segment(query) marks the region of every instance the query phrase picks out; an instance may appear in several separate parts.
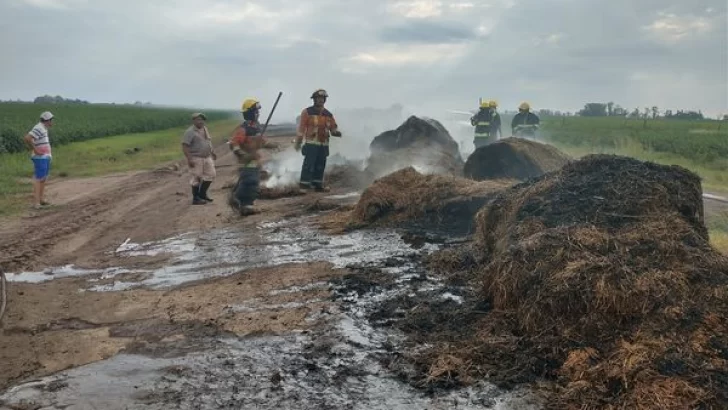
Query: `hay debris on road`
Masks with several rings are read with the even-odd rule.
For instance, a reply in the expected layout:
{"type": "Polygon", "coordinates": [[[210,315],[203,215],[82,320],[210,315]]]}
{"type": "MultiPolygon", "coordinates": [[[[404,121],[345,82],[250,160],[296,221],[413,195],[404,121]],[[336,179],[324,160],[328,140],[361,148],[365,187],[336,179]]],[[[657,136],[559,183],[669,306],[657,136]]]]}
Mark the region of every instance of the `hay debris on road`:
{"type": "Polygon", "coordinates": [[[496,192],[510,186],[516,182],[511,180],[486,181],[478,182],[452,176],[431,174],[427,175],[418,172],[411,166],[379,179],[362,193],[360,200],[351,215],[350,223],[359,226],[378,224],[383,225],[390,224],[394,225],[403,224],[414,226],[420,224],[424,226],[446,225],[452,228],[463,225],[470,226],[477,211],[496,192]]]}
{"type": "Polygon", "coordinates": [[[462,340],[440,339],[438,347],[416,358],[423,373],[437,367],[437,374],[427,374],[435,384],[444,370],[437,363],[465,361],[467,365],[448,369],[450,377],[465,383],[478,375],[489,374],[490,379],[508,385],[546,380],[553,382],[548,409],[604,408],[661,409],[718,408],[728,402],[728,259],[711,248],[703,221],[700,177],[678,166],[669,167],[617,156],[593,155],[567,165],[561,170],[504,191],[486,205],[476,216],[478,227],[472,258],[450,253],[434,262],[457,271],[458,259],[469,265],[469,278],[480,291],[480,299],[494,309],[462,333],[473,335],[462,340]]]}
{"type": "Polygon", "coordinates": [[[518,138],[506,138],[475,150],[467,159],[464,166],[464,177],[480,180],[507,178],[526,180],[559,169],[569,162],[570,158],[553,146],[535,141],[518,138]]]}

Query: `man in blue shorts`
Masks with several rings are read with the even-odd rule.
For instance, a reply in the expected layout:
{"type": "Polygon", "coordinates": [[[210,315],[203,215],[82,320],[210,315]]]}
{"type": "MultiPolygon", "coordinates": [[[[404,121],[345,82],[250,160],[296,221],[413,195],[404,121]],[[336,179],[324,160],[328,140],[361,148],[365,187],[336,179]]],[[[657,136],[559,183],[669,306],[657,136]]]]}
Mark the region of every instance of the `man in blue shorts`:
{"type": "Polygon", "coordinates": [[[25,137],[24,139],[31,152],[31,156],[34,166],[34,196],[35,202],[34,207],[37,209],[51,204],[43,200],[45,185],[50,171],[51,159],[51,147],[49,139],[49,129],[53,124],[54,115],[50,112],[46,111],[40,115],[40,120],[25,137]]]}

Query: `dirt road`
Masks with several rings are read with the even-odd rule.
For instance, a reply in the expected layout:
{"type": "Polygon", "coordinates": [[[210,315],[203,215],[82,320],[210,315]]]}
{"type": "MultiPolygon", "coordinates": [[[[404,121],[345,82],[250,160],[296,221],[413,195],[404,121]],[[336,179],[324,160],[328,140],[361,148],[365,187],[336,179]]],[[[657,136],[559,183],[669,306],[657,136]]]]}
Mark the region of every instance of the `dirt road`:
{"type": "MultiPolygon", "coordinates": [[[[384,301],[401,294],[419,294],[443,306],[459,303],[466,289],[453,288],[425,272],[419,259],[440,244],[409,244],[393,231],[370,231],[331,236],[318,231],[309,211],[323,198],[332,208],[349,208],[358,198],[348,187],[336,187],[333,192],[259,201],[260,214],[240,219],[226,204],[227,191],[236,179],[233,156],[225,145],[217,147],[218,176],[209,193],[215,201],[205,206],[190,206],[189,184],[184,164],[170,164],[156,170],[80,180],[54,181],[47,190],[56,207],[3,221],[0,231],[0,268],[9,273],[8,307],[0,343],[0,408],[102,408],[115,409],[210,408],[256,406],[263,408],[310,408],[481,409],[509,403],[515,408],[533,408],[539,400],[526,392],[503,392],[490,385],[426,395],[407,383],[414,371],[400,360],[408,345],[397,333],[372,327],[373,317],[386,324],[387,316],[400,314],[394,304],[383,314],[384,301]]],[[[272,138],[282,145],[290,143],[290,136],[272,138]]]]}

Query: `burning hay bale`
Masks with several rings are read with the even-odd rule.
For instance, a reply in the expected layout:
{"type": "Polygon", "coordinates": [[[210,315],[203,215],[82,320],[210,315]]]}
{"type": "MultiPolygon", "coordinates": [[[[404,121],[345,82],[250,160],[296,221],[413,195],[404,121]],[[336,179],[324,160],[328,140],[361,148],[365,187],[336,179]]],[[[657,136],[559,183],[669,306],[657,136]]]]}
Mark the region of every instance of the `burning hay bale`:
{"type": "Polygon", "coordinates": [[[464,166],[464,177],[479,180],[506,178],[524,180],[557,170],[569,162],[570,158],[553,146],[535,141],[518,138],[506,138],[475,150],[467,159],[464,166]]]}
{"type": "Polygon", "coordinates": [[[412,167],[407,167],[377,180],[363,192],[357,205],[351,214],[350,223],[356,226],[362,226],[376,224],[405,224],[411,227],[420,225],[430,228],[440,225],[455,230],[468,230],[478,209],[496,192],[512,185],[517,181],[508,180],[488,181],[478,182],[448,175],[421,174],[412,167]]]}
{"type": "Polygon", "coordinates": [[[403,168],[410,167],[430,173],[457,175],[461,175],[464,164],[457,144],[442,124],[433,119],[422,119],[412,115],[404,123],[394,130],[387,131],[374,138],[370,145],[370,154],[366,171],[378,178],[403,168]]]}
{"type": "Polygon", "coordinates": [[[605,408],[656,409],[723,408],[728,401],[728,259],[710,246],[703,221],[700,177],[680,167],[659,165],[616,156],[594,155],[566,165],[563,169],[503,191],[477,214],[476,244],[469,278],[477,285],[480,299],[494,309],[463,332],[470,337],[447,341],[418,359],[425,372],[446,357],[468,361],[465,365],[448,373],[462,382],[486,373],[506,385],[546,379],[555,382],[546,407],[552,409],[605,408]]]}

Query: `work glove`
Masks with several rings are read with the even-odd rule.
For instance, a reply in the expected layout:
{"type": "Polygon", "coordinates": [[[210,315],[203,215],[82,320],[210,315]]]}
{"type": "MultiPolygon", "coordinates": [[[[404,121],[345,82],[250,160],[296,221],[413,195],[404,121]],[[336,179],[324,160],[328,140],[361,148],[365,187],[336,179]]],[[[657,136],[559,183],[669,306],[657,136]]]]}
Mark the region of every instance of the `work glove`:
{"type": "Polygon", "coordinates": [[[339,131],[337,130],[335,131],[331,131],[331,135],[337,137],[341,137],[342,135],[343,134],[339,131]]]}

